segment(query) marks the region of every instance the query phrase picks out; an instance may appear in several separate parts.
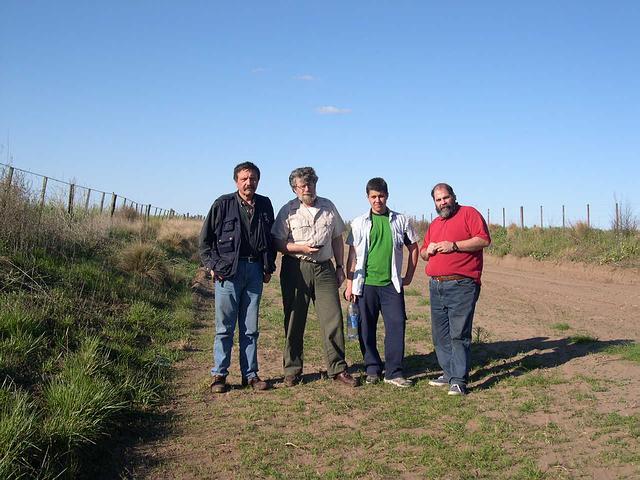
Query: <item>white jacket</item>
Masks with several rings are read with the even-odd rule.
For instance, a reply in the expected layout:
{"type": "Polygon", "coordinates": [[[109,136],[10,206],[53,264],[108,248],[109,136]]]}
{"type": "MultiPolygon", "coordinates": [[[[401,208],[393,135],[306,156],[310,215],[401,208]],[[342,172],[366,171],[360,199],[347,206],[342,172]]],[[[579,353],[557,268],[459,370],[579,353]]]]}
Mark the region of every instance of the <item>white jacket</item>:
{"type": "MultiPolygon", "coordinates": [[[[353,246],[356,251],[356,263],[352,285],[352,293],[358,296],[362,295],[365,280],[367,259],[369,247],[370,232],[372,227],[371,212],[365,214],[355,218],[351,223],[351,231],[346,242],[348,246],[353,246]]],[[[392,283],[399,294],[402,288],[402,282],[403,246],[408,246],[418,241],[418,235],[406,216],[389,209],[389,218],[393,242],[391,265],[392,283]]]]}

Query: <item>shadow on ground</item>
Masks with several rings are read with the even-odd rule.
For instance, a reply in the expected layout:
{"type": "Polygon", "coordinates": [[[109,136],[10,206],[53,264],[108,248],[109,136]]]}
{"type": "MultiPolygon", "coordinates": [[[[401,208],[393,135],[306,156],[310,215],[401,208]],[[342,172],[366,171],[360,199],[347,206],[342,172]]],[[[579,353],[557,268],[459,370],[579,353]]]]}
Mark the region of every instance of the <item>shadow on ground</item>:
{"type": "MultiPolygon", "coordinates": [[[[487,389],[504,378],[519,376],[531,370],[553,368],[569,362],[573,359],[600,352],[610,347],[629,343],[632,340],[620,339],[603,341],[599,340],[576,342],[571,338],[554,339],[547,337],[534,337],[527,339],[472,344],[472,360],[470,380],[474,390],[487,389]]],[[[415,378],[419,381],[439,376],[441,372],[435,352],[425,355],[410,355],[405,358],[407,374],[415,378]]]]}

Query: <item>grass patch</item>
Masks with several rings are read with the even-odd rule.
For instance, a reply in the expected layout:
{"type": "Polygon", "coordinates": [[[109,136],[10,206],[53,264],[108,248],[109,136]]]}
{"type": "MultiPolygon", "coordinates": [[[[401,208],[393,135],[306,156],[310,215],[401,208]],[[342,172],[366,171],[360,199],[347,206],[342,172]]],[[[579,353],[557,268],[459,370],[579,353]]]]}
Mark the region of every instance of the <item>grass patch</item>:
{"type": "Polygon", "coordinates": [[[587,334],[575,334],[577,335],[570,336],[569,339],[569,344],[575,345],[576,344],[587,344],[594,343],[598,341],[598,338],[587,334]]]}
{"type": "Polygon", "coordinates": [[[602,230],[589,227],[585,223],[579,222],[565,229],[557,227],[545,228],[520,228],[513,224],[505,228],[497,225],[490,225],[492,243],[488,250],[492,255],[503,256],[508,254],[520,257],[527,257],[539,260],[547,260],[575,261],[605,265],[612,265],[626,267],[640,267],[640,235],[636,227],[622,230],[602,230]]]}
{"type": "Polygon", "coordinates": [[[101,470],[99,459],[108,457],[108,440],[128,421],[140,421],[161,399],[171,375],[171,364],[183,354],[174,345],[187,338],[191,325],[189,280],[196,268],[183,246],[195,244],[195,239],[180,243],[175,231],[161,242],[155,238],[163,229],[162,220],[142,221],[134,211],[112,218],[80,212],[72,217],[57,208],[40,208],[38,202],[32,202],[26,190],[16,184],[0,204],[0,373],[4,379],[0,391],[0,478],[66,478],[89,477],[101,470]]]}
{"type": "Polygon", "coordinates": [[[572,328],[570,326],[568,323],[562,322],[558,322],[560,323],[555,323],[551,325],[551,328],[555,330],[562,331],[566,331],[572,328]]]}
{"type": "Polygon", "coordinates": [[[619,355],[624,359],[640,363],[640,344],[636,343],[626,343],[626,344],[608,347],[605,352],[612,355],[619,355]]]}
{"type": "Polygon", "coordinates": [[[419,289],[412,287],[404,289],[404,295],[407,296],[418,296],[422,295],[421,291],[419,289]]]}

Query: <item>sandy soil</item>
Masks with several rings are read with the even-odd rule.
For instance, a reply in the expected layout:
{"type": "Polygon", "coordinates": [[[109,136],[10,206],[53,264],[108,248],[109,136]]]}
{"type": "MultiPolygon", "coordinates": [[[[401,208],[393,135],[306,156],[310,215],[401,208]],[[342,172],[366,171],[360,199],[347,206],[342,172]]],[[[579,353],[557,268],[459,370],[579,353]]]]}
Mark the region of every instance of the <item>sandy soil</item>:
{"type": "MultiPolygon", "coordinates": [[[[605,379],[617,379],[623,387],[596,392],[597,400],[595,407],[598,411],[626,415],[638,413],[640,400],[640,365],[600,352],[604,347],[627,340],[640,341],[640,272],[589,266],[554,264],[511,258],[498,259],[486,257],[482,290],[474,326],[485,341],[481,356],[502,359],[502,364],[479,363],[472,374],[472,396],[481,394],[502,378],[514,375],[523,359],[541,368],[549,369],[565,378],[574,378],[581,375],[605,379]],[[576,333],[598,338],[596,344],[572,344],[568,338],[576,333]],[[571,330],[560,331],[552,325],[567,324],[571,330]]],[[[174,400],[166,408],[168,415],[177,415],[179,427],[172,432],[147,441],[128,452],[132,459],[127,471],[137,478],[173,478],[170,464],[192,464],[193,468],[182,468],[181,478],[209,478],[205,473],[214,464],[212,458],[203,459],[201,453],[181,448],[182,443],[194,444],[210,435],[214,419],[200,420],[207,407],[193,389],[202,389],[203,374],[209,367],[209,355],[190,355],[179,367],[174,400]]],[[[554,387],[553,394],[555,400],[550,409],[531,415],[528,419],[534,428],[554,422],[573,439],[562,445],[550,445],[546,454],[537,459],[538,466],[546,471],[557,472],[550,478],[610,478],[633,477],[638,471],[636,466],[599,467],[597,462],[586,462],[589,466],[586,471],[577,472],[574,468],[581,458],[588,458],[597,447],[586,426],[572,419],[573,410],[570,392],[576,387],[569,382],[554,387]]],[[[259,353],[263,379],[280,377],[280,352],[264,350],[259,353]]],[[[424,293],[428,290],[422,261],[413,286],[424,293]]],[[[209,318],[195,333],[200,336],[212,328],[209,318]]],[[[496,406],[495,417],[501,417],[500,407],[496,406]]]]}

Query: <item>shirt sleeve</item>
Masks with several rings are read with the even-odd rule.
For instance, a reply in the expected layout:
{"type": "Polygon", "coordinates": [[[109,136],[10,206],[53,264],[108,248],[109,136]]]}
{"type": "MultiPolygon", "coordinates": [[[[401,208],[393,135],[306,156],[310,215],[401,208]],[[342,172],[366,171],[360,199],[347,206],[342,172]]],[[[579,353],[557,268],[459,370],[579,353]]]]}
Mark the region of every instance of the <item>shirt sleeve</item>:
{"type": "Polygon", "coordinates": [[[431,241],[430,236],[430,229],[431,225],[429,225],[425,234],[425,235],[422,247],[421,246],[420,250],[424,250],[427,249],[428,246],[431,241]]]}
{"type": "Polygon", "coordinates": [[[411,221],[407,219],[406,227],[404,237],[404,242],[407,247],[412,244],[418,242],[419,238],[411,221]]]}
{"type": "Polygon", "coordinates": [[[353,246],[354,242],[353,227],[353,221],[351,224],[351,228],[348,235],[346,240],[346,244],[350,246],[353,246]]]}
{"type": "Polygon", "coordinates": [[[288,240],[290,231],[288,220],[288,212],[289,210],[287,202],[280,210],[273,224],[271,231],[272,236],[277,239],[284,240],[288,240]]]}
{"type": "Polygon", "coordinates": [[[486,223],[484,219],[480,213],[474,208],[469,208],[467,218],[467,223],[471,237],[478,237],[484,239],[489,242],[491,242],[490,234],[486,223]]]}
{"type": "Polygon", "coordinates": [[[342,235],[342,234],[346,229],[344,222],[338,211],[333,203],[331,203],[334,214],[334,221],[335,219],[332,238],[336,238],[342,235]]]}

